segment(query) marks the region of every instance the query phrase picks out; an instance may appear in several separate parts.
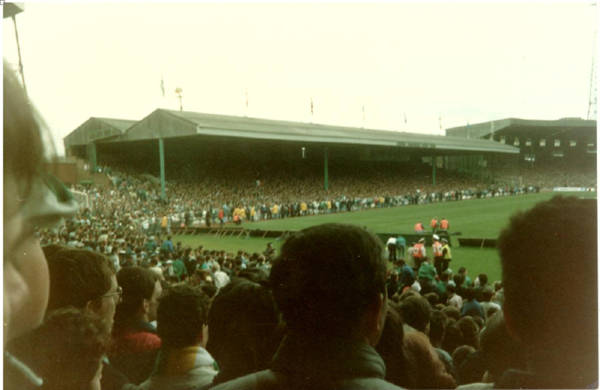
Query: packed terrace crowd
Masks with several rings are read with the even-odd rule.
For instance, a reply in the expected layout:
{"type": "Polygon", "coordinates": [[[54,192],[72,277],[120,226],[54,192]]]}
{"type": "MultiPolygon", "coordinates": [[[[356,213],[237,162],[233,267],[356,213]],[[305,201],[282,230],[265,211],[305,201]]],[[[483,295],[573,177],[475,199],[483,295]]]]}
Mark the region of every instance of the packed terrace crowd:
{"type": "Polygon", "coordinates": [[[223,174],[196,180],[188,178],[177,178],[166,182],[166,202],[161,200],[161,191],[156,179],[149,175],[134,173],[126,169],[102,168],[114,185],[106,187],[79,185],[73,187],[73,191],[87,195],[88,207],[83,209],[77,218],[90,226],[92,217],[96,223],[109,219],[113,225],[132,226],[146,234],[152,235],[169,232],[176,227],[212,227],[231,222],[237,223],[311,215],[354,211],[373,208],[391,207],[463,200],[475,198],[516,195],[539,191],[539,187],[533,186],[484,185],[466,177],[447,173],[438,176],[436,187],[428,182],[429,178],[420,174],[410,173],[392,175],[372,169],[362,172],[347,173],[332,182],[329,191],[323,190],[322,178],[316,175],[290,177],[275,175],[260,179],[223,174]]]}

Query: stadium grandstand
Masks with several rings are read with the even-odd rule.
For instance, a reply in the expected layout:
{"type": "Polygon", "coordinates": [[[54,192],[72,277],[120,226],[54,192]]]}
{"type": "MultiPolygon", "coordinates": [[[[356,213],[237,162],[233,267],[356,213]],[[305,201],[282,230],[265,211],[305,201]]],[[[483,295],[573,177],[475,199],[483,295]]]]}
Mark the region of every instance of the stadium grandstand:
{"type": "Polygon", "coordinates": [[[440,171],[456,171],[489,178],[489,168],[499,164],[505,167],[515,166],[518,148],[483,139],[457,139],[452,137],[294,122],[158,109],[139,121],[104,118],[90,118],[64,138],[66,155],[88,160],[93,171],[98,164],[108,166],[115,165],[136,167],[158,177],[161,167],[169,178],[179,177],[183,173],[203,176],[215,172],[214,167],[232,164],[240,168],[253,166],[255,179],[274,167],[280,167],[319,174],[325,190],[329,188],[330,176],[333,180],[337,169],[360,169],[360,163],[372,164],[375,168],[382,166],[405,172],[426,169],[424,174],[434,186],[440,171]]]}
{"type": "MultiPolygon", "coordinates": [[[[548,187],[596,187],[597,122],[593,120],[586,120],[578,118],[564,118],[556,120],[529,120],[513,118],[505,119],[446,129],[446,135],[450,137],[458,137],[469,140],[476,139],[492,140],[505,145],[512,145],[519,148],[519,158],[518,162],[519,176],[526,182],[548,187]]],[[[496,171],[495,177],[500,178],[512,175],[496,171]]]]}

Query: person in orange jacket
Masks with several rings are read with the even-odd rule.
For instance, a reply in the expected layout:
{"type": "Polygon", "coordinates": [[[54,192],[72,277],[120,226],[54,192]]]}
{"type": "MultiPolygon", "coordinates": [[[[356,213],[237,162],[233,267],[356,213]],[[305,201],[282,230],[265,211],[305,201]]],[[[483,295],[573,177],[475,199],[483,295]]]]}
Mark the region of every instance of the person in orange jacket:
{"type": "Polygon", "coordinates": [[[440,222],[440,230],[446,231],[449,230],[449,222],[446,218],[442,218],[442,220],[440,222]]]}
{"type": "Polygon", "coordinates": [[[441,275],[443,270],[443,261],[444,257],[443,250],[443,246],[438,235],[434,234],[433,239],[432,249],[434,261],[434,266],[436,270],[438,275],[441,275]]]}
{"type": "Polygon", "coordinates": [[[432,231],[434,234],[439,227],[439,222],[436,216],[431,220],[430,225],[432,229],[432,231]]]}
{"type": "Polygon", "coordinates": [[[424,226],[422,222],[417,222],[414,226],[415,233],[416,232],[421,233],[425,231],[425,230],[424,226]]]}

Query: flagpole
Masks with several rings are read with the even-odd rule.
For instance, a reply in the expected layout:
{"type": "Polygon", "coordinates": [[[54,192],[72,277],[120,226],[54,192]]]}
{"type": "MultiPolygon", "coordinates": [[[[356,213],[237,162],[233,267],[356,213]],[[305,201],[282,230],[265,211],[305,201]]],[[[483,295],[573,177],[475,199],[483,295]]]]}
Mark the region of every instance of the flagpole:
{"type": "Polygon", "coordinates": [[[362,105],[362,116],[363,124],[362,126],[364,129],[366,120],[365,113],[365,107],[366,106],[362,105]]]}

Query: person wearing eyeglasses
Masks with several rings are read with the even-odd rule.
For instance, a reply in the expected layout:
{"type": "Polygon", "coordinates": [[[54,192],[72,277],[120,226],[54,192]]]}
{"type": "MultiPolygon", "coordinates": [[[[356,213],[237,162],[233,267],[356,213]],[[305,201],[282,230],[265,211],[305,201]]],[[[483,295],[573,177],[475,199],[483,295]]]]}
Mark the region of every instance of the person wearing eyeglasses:
{"type": "MultiPolygon", "coordinates": [[[[40,325],[44,315],[48,298],[49,281],[47,267],[37,234],[37,229],[54,227],[63,219],[74,215],[77,209],[77,203],[63,184],[48,174],[46,163],[54,153],[53,147],[47,141],[50,137],[41,116],[35,109],[11,66],[4,62],[3,67],[3,251],[3,342],[4,346],[40,325]]],[[[41,387],[42,379],[23,362],[5,348],[3,365],[4,387],[24,389],[41,387]]]]}
{"type": "MultiPolygon", "coordinates": [[[[50,290],[47,310],[46,314],[63,307],[74,307],[83,311],[93,313],[102,319],[109,334],[112,330],[116,308],[121,299],[122,289],[118,285],[115,270],[112,263],[106,256],[94,251],[83,249],[78,249],[56,245],[50,245],[43,248],[48,264],[50,279],[50,290]]],[[[102,389],[121,390],[126,383],[130,383],[129,379],[111,365],[106,357],[103,361],[102,389]]],[[[20,345],[22,341],[14,344],[20,345]]]]}

